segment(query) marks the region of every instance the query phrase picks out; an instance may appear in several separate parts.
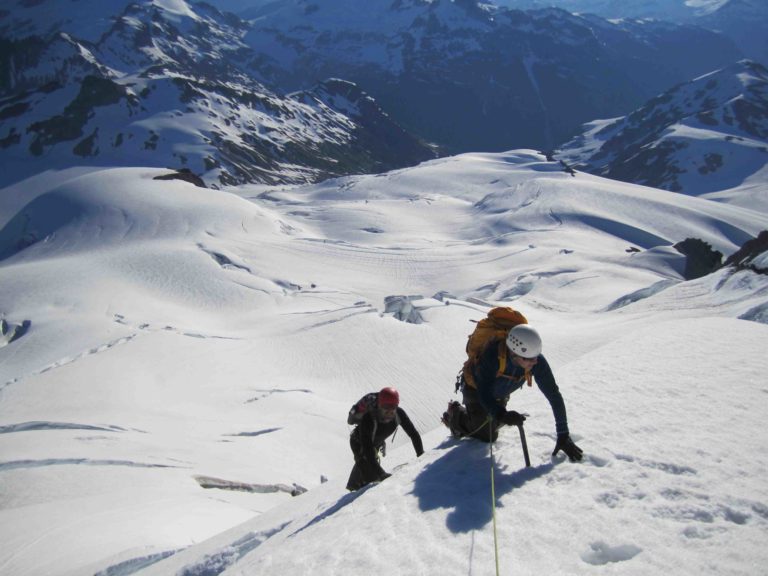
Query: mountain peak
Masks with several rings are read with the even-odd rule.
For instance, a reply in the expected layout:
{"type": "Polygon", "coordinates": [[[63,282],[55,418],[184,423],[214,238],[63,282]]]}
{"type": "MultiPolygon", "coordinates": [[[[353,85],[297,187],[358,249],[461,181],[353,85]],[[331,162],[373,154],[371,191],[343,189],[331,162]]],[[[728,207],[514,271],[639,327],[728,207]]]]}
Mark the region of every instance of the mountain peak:
{"type": "Polygon", "coordinates": [[[9,42],[10,77],[0,109],[4,124],[0,144],[17,161],[2,177],[16,179],[35,173],[43,157],[48,168],[66,167],[75,162],[118,164],[129,162],[188,170],[204,175],[209,184],[233,184],[247,182],[295,182],[400,167],[434,157],[434,151],[403,130],[351,84],[327,83],[326,93],[346,94],[345,109],[368,107],[353,119],[317,97],[310,103],[283,96],[263,84],[259,58],[242,40],[247,23],[203,4],[192,4],[179,0],[148,0],[139,3],[111,5],[122,8],[96,42],[83,41],[67,19],[51,18],[61,28],[49,36],[9,42]],[[372,134],[386,138],[387,145],[378,143],[372,134]],[[41,119],[39,110],[47,110],[41,119]]]}
{"type": "Polygon", "coordinates": [[[768,148],[768,71],[761,63],[744,60],[679,85],[651,100],[627,116],[610,121],[595,122],[585,133],[563,146],[559,156],[582,169],[613,178],[693,194],[721,191],[741,184],[746,177],[762,169],[768,148]]]}

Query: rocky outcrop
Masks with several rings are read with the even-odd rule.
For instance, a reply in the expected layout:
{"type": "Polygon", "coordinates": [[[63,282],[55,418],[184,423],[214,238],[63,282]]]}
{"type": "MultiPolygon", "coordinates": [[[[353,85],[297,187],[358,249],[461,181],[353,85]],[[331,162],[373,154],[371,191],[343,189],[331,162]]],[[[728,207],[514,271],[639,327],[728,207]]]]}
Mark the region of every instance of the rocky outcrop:
{"type": "Polygon", "coordinates": [[[677,251],[686,256],[686,262],[684,276],[686,280],[690,280],[702,277],[715,271],[722,266],[723,253],[713,250],[710,244],[700,239],[694,238],[688,238],[683,241],[678,243],[673,246],[677,251]]]}
{"type": "Polygon", "coordinates": [[[6,319],[0,319],[0,347],[3,347],[17,340],[26,334],[31,325],[31,320],[24,320],[19,323],[8,322],[6,319]]]}
{"type": "Polygon", "coordinates": [[[725,262],[725,266],[732,266],[738,269],[747,269],[760,274],[768,274],[768,229],[760,232],[756,238],[748,240],[739,250],[727,258],[725,262]]]}
{"type": "Polygon", "coordinates": [[[207,188],[204,181],[197,175],[186,169],[183,169],[167,174],[156,176],[152,179],[157,180],[181,180],[202,188],[207,188]]]}

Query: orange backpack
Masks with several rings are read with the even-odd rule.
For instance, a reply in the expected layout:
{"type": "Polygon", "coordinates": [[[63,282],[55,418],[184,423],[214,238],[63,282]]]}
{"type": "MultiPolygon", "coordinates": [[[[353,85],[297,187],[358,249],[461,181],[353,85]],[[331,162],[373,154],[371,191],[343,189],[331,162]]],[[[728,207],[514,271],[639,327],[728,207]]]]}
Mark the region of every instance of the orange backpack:
{"type": "MultiPolygon", "coordinates": [[[[499,365],[496,377],[502,376],[505,370],[507,354],[506,340],[509,330],[515,326],[529,323],[523,314],[509,307],[495,307],[490,310],[485,318],[479,321],[473,333],[469,335],[466,350],[468,357],[463,366],[459,380],[463,379],[464,383],[471,388],[477,388],[473,373],[473,369],[485,347],[494,340],[498,341],[498,353],[499,365]]],[[[531,371],[526,371],[525,376],[528,386],[532,385],[531,371]]]]}

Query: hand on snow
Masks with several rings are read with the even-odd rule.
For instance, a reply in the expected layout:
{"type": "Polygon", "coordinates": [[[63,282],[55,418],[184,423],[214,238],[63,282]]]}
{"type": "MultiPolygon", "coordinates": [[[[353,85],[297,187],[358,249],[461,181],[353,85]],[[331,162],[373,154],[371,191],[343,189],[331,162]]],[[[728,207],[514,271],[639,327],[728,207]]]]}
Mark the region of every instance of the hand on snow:
{"type": "Polygon", "coordinates": [[[499,414],[498,419],[501,423],[512,426],[518,426],[522,425],[526,418],[525,416],[515,411],[505,411],[499,414]]]}
{"type": "Polygon", "coordinates": [[[581,461],[583,452],[572,440],[568,434],[559,434],[555,448],[552,454],[553,457],[561,450],[567,455],[570,461],[581,461]]]}

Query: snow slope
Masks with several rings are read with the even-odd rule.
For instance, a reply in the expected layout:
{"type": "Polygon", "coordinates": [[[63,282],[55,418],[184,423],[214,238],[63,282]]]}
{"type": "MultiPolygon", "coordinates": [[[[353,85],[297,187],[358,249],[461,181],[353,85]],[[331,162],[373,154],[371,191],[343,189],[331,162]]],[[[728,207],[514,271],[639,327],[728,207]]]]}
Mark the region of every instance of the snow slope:
{"type": "MultiPolygon", "coordinates": [[[[708,318],[662,322],[662,337],[656,328],[636,329],[561,369],[579,432],[577,440],[588,448],[587,461],[577,466],[549,456],[554,437],[544,424],[550,417],[538,394],[526,390],[516,402],[531,412],[528,435],[533,467],[525,469],[516,432],[505,430],[494,449],[497,535],[500,573],[535,574],[645,574],[670,571],[681,574],[757,574],[768,559],[763,544],[768,526],[763,442],[753,434],[766,414],[762,376],[768,367],[760,351],[767,333],[764,325],[741,326],[734,320],[708,318]],[[728,396],[711,373],[721,370],[720,354],[740,358],[747,353],[753,361],[732,366],[728,396]],[[680,362],[679,342],[687,341],[693,350],[680,362]],[[723,332],[736,335],[723,347],[715,343],[723,332]]],[[[141,575],[216,573],[230,565],[225,574],[390,574],[493,574],[495,566],[492,501],[490,490],[491,461],[488,447],[473,441],[454,442],[439,429],[427,437],[431,449],[419,461],[410,461],[386,482],[363,492],[342,496],[343,482],[330,483],[286,505],[163,562],[141,575]]]]}
{"type": "Polygon", "coordinates": [[[344,573],[488,573],[494,568],[487,446],[449,442],[439,420],[461,363],[466,335],[492,302],[516,305],[539,327],[567,403],[571,428],[588,459],[581,465],[549,460],[555,429],[542,395],[529,389],[513,397],[515,407],[531,415],[526,427],[535,467],[524,471],[516,435],[505,431],[496,451],[497,526],[503,572],[547,573],[751,573],[763,563],[768,503],[763,482],[764,358],[766,277],[727,269],[695,281],[681,282],[682,257],[668,246],[693,235],[728,255],[768,225],[765,212],[577,174],[575,178],[530,150],[498,154],[467,154],[377,176],[349,177],[306,187],[243,186],[223,191],[197,188],[185,182],[152,180],[164,171],[150,168],[73,169],[43,174],[0,191],[0,318],[9,326],[28,326],[0,348],[0,574],[185,574],[344,573]],[[416,461],[406,435],[399,433],[383,465],[389,470],[404,464],[387,483],[352,496],[342,489],[351,465],[344,414],[359,395],[394,384],[429,449],[416,461]],[[408,295],[424,322],[402,323],[385,310],[385,298],[408,295]]]}

